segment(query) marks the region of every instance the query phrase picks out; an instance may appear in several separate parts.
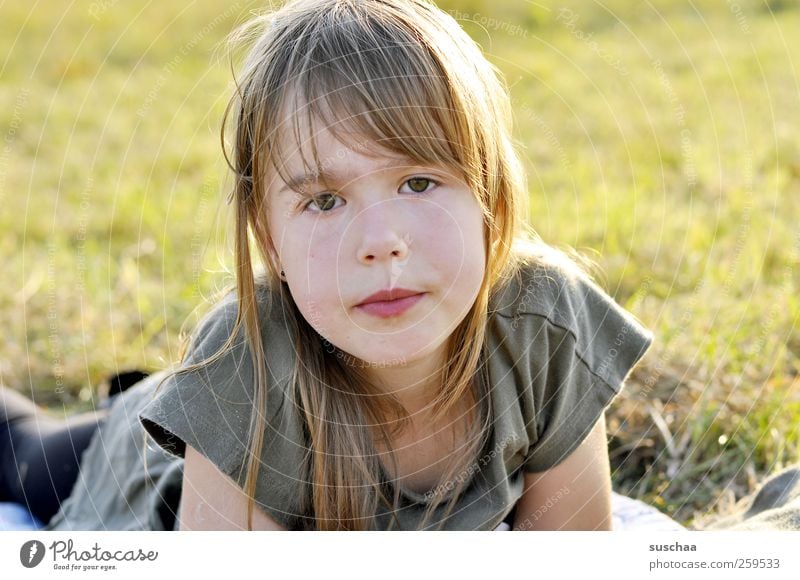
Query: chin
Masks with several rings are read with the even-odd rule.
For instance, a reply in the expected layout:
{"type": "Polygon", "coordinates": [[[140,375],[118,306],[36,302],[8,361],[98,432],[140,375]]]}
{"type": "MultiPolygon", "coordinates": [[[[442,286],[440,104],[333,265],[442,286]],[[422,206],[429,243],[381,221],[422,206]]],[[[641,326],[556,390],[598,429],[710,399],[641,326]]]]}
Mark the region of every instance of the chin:
{"type": "Polygon", "coordinates": [[[405,352],[398,352],[397,350],[382,352],[372,349],[366,352],[360,352],[351,358],[352,362],[363,368],[385,368],[400,367],[408,364],[409,360],[405,352]]]}
{"type": "Polygon", "coordinates": [[[430,339],[424,341],[420,340],[405,339],[396,334],[398,344],[403,345],[399,348],[387,346],[387,349],[377,349],[373,343],[372,348],[360,350],[360,358],[365,366],[369,364],[372,368],[382,368],[401,367],[424,359],[434,353],[441,345],[436,344],[430,339]]]}

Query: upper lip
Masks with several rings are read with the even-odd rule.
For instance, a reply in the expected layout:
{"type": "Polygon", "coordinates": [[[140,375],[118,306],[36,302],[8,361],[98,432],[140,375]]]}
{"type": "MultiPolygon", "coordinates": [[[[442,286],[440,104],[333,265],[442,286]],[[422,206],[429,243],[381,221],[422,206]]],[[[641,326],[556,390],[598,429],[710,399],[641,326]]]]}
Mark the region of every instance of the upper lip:
{"type": "Polygon", "coordinates": [[[391,288],[381,290],[370,295],[361,301],[357,306],[380,301],[387,301],[394,300],[420,294],[423,292],[402,288],[391,288]]]}

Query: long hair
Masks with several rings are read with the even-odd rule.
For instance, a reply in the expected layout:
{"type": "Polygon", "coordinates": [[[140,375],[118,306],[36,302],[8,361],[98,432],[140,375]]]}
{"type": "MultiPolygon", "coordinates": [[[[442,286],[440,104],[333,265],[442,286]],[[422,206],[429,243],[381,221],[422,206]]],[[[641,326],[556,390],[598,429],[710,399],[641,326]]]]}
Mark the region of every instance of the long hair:
{"type": "MultiPolygon", "coordinates": [[[[501,72],[485,59],[479,47],[450,16],[425,0],[294,0],[275,11],[261,14],[235,29],[228,38],[229,48],[250,47],[224,115],[221,133],[223,151],[234,176],[228,202],[234,205],[235,269],[239,308],[232,337],[214,357],[191,368],[219,358],[243,326],[254,367],[254,407],[251,417],[244,489],[249,497],[247,527],[252,530],[252,511],[266,424],[267,370],[259,317],[259,299],[279,300],[297,350],[291,391],[304,419],[309,448],[304,473],[308,484],[302,502],[317,530],[375,530],[375,513],[381,503],[392,510],[398,505],[399,485],[390,498],[376,450],[376,436],[386,445],[409,424],[409,414],[394,396],[362,396],[378,392],[362,371],[319,345],[321,337],[303,317],[269,257],[275,252],[264,216],[270,205],[266,197],[268,174],[274,167],[285,182],[282,144],[279,137],[284,110],[299,144],[302,119],[310,129],[320,122],[336,136],[358,135],[386,149],[426,164],[443,164],[462,175],[483,211],[486,254],[485,275],[473,306],[447,341],[447,360],[433,404],[434,422],[464,405],[469,422],[464,446],[451,456],[442,481],[449,482],[476,462],[489,436],[493,421],[483,349],[491,299],[519,271],[519,267],[546,247],[525,221],[528,194],[526,180],[512,136],[512,113],[508,89],[501,72]],[[233,120],[232,156],[225,151],[226,126],[233,120]]],[[[458,476],[449,498],[433,495],[417,528],[426,530],[435,508],[446,502],[439,526],[443,526],[468,481],[458,476]]],[[[302,159],[306,167],[321,167],[312,138],[313,165],[302,159]]]]}

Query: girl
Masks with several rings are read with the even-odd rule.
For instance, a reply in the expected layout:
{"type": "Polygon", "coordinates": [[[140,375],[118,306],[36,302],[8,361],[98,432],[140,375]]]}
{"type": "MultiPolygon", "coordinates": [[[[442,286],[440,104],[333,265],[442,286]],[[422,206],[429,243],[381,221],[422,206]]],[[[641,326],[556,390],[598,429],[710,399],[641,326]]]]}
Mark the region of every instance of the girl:
{"type": "Polygon", "coordinates": [[[236,206],[236,294],[200,328],[183,369],[171,377],[140,415],[144,428],[162,448],[185,458],[180,529],[494,529],[504,520],[518,529],[610,529],[611,490],[603,411],[650,344],[653,336],[591,283],[578,267],[559,259],[523,227],[527,186],[511,139],[509,96],[497,72],[453,19],[424,0],[298,0],[251,22],[233,37],[254,40],[228,111],[235,121],[232,203],[236,206]],[[264,272],[254,274],[255,258],[263,260],[264,272]]]}
{"type": "Polygon", "coordinates": [[[79,481],[48,529],[165,529],[460,530],[611,529],[611,487],[603,412],[652,342],[653,335],[598,287],[577,260],[544,244],[525,224],[527,188],[512,138],[509,94],[499,74],[455,20],[424,0],[296,0],[241,27],[232,40],[253,42],[225,118],[234,121],[233,156],[227,157],[234,173],[236,285],[198,327],[177,370],[152,376],[122,395],[85,453],[79,481]]]}

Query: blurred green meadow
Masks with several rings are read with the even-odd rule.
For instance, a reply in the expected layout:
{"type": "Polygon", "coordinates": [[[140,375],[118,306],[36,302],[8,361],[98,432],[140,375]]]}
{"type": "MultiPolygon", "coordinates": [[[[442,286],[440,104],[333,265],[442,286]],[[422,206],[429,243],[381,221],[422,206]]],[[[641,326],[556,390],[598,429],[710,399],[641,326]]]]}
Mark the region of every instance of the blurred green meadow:
{"type": "MultiPolygon", "coordinates": [[[[800,83],[799,6],[796,2],[744,0],[554,2],[456,0],[437,3],[460,21],[506,78],[513,98],[516,136],[528,168],[532,226],[552,245],[575,248],[600,265],[602,286],[656,334],[654,346],[630,378],[607,419],[615,490],[654,504],[683,523],[702,526],[702,515],[724,513],[766,475],[797,460],[800,417],[800,338],[795,330],[800,312],[800,83]]],[[[0,375],[4,383],[30,395],[57,415],[92,408],[108,375],[130,368],[159,369],[177,358],[182,332],[189,331],[218,289],[233,282],[227,192],[230,181],[220,147],[219,123],[232,87],[231,73],[217,46],[228,30],[268,4],[252,2],[139,3],[95,0],[31,8],[27,2],[0,5],[0,255],[8,285],[0,293],[0,375]]]]}

